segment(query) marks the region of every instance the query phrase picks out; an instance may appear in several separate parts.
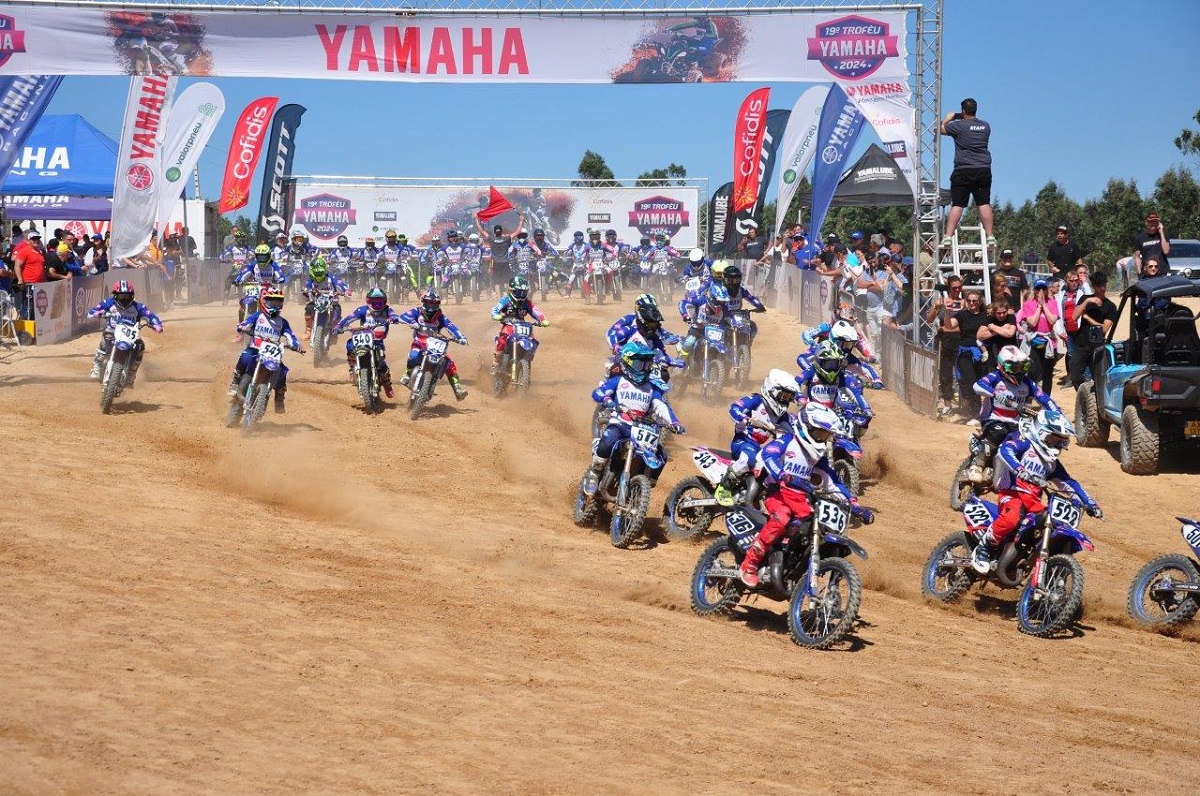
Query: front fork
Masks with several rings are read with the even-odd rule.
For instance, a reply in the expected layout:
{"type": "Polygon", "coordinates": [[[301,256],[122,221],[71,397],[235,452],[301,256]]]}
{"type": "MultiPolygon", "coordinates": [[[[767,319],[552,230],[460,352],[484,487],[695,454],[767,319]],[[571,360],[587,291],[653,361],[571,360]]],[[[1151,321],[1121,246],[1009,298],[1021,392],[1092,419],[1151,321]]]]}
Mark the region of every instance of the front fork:
{"type": "Polygon", "coordinates": [[[633,460],[635,446],[631,437],[626,448],[626,454],[623,469],[618,481],[618,485],[616,497],[617,499],[614,513],[618,515],[622,514],[626,506],[628,495],[628,487],[633,460]]]}
{"type": "Polygon", "coordinates": [[[818,574],[820,558],[820,534],[819,523],[814,515],[812,525],[812,537],[809,556],[808,576],[806,580],[805,593],[815,599],[818,595],[818,574]]]}
{"type": "Polygon", "coordinates": [[[1045,567],[1045,563],[1049,555],[1049,545],[1051,534],[1051,523],[1047,517],[1044,521],[1043,534],[1037,557],[1034,563],[1030,576],[1030,584],[1035,591],[1041,591],[1043,588],[1043,583],[1045,567]]]}

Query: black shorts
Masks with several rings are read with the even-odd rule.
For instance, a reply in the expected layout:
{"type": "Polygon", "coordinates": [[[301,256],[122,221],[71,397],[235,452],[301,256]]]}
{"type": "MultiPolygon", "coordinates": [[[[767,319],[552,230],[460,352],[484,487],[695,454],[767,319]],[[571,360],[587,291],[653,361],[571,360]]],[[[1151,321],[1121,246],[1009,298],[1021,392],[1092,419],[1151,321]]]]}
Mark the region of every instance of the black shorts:
{"type": "Polygon", "coordinates": [[[975,206],[990,205],[990,194],[992,179],[991,169],[985,168],[978,168],[970,169],[956,168],[952,173],[950,179],[951,205],[957,207],[967,207],[970,196],[974,198],[975,206]]]}

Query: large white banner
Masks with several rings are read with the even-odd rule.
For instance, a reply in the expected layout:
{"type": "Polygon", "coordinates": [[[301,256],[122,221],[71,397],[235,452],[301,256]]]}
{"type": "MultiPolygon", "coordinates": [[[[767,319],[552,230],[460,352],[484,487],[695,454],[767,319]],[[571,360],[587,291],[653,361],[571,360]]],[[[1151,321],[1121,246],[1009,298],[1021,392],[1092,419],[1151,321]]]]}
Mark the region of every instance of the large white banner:
{"type": "Polygon", "coordinates": [[[110,243],[110,258],[114,260],[139,255],[148,247],[149,237],[154,230],[162,188],[161,169],[162,145],[177,78],[150,75],[132,78],[122,128],[113,193],[113,228],[110,243]]]}
{"type": "Polygon", "coordinates": [[[785,214],[814,154],[821,111],[829,91],[829,86],[817,86],[807,90],[799,97],[792,110],[777,154],[778,172],[776,179],[777,192],[775,234],[782,228],[785,214]]]}
{"type": "Polygon", "coordinates": [[[907,83],[903,81],[871,80],[855,85],[845,85],[844,89],[882,141],[884,150],[894,159],[915,194],[917,190],[917,180],[915,112],[911,102],[912,96],[907,83]]]}
{"type": "Polygon", "coordinates": [[[450,82],[621,83],[836,81],[850,84],[869,79],[907,80],[906,11],[857,13],[813,12],[649,18],[626,16],[436,16],[435,12],[413,16],[354,16],[325,13],[261,13],[145,11],[16,7],[8,8],[7,48],[0,51],[0,74],[166,74],[186,76],[230,76],[450,82]]]}
{"type": "Polygon", "coordinates": [[[161,176],[163,181],[156,218],[159,222],[168,220],[175,205],[182,202],[181,196],[186,186],[186,182],[224,111],[225,103],[222,92],[212,83],[197,83],[186,88],[172,105],[164,139],[161,176]]]}
{"type": "Polygon", "coordinates": [[[479,225],[475,214],[488,203],[487,187],[410,186],[394,187],[316,184],[299,181],[296,186],[293,228],[305,229],[316,246],[334,246],[339,235],[346,235],[355,247],[371,234],[382,244],[382,235],[390,228],[407,235],[412,244],[426,244],[434,233],[443,236],[453,228],[465,235],[478,231],[486,241],[494,224],[501,224],[506,234],[515,231],[519,222],[531,233],[540,227],[549,241],[560,249],[571,242],[574,231],[615,229],[621,241],[636,245],[640,237],[665,233],[677,249],[698,246],[699,188],[689,187],[614,188],[555,188],[499,187],[499,191],[515,208],[479,225]]]}

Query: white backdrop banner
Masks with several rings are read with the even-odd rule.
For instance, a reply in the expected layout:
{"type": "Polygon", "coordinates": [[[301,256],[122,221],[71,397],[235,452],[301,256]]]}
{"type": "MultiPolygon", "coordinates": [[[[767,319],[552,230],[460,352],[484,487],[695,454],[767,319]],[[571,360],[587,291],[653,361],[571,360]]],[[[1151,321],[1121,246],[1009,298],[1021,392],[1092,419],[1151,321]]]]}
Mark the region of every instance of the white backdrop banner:
{"type": "Polygon", "coordinates": [[[166,221],[183,193],[186,182],[224,111],[225,105],[223,94],[214,84],[201,82],[191,85],[181,92],[172,107],[166,130],[161,166],[162,186],[156,218],[159,222],[166,221]]]}
{"type": "Polygon", "coordinates": [[[488,203],[488,189],[479,187],[417,186],[385,187],[304,182],[303,178],[296,183],[293,227],[305,228],[315,246],[334,246],[339,235],[347,235],[352,246],[360,246],[368,234],[378,239],[390,228],[407,235],[414,245],[427,243],[432,233],[442,235],[455,228],[465,235],[478,231],[486,241],[495,223],[511,234],[522,220],[528,232],[541,227],[549,241],[560,248],[571,242],[574,231],[615,229],[620,240],[636,245],[640,237],[665,233],[676,248],[696,247],[700,194],[698,187],[612,188],[543,188],[503,187],[498,190],[515,208],[479,226],[475,214],[488,203]]]}
{"type": "Polygon", "coordinates": [[[856,85],[843,87],[883,143],[883,148],[895,161],[915,194],[917,190],[916,137],[916,114],[911,102],[912,95],[907,83],[903,81],[870,80],[856,85]]]}
{"type": "Polygon", "coordinates": [[[154,231],[159,200],[162,190],[161,168],[163,141],[177,78],[149,75],[132,79],[126,106],[118,155],[113,193],[113,229],[110,241],[110,257],[114,260],[139,255],[147,249],[150,235],[154,231]]]}
{"type": "Polygon", "coordinates": [[[439,82],[626,83],[829,81],[855,83],[869,79],[907,80],[906,12],[853,13],[807,12],[667,18],[516,16],[356,16],[321,13],[247,13],[70,9],[12,6],[7,9],[12,46],[0,54],[0,74],[167,74],[185,76],[235,76],[439,82]]]}

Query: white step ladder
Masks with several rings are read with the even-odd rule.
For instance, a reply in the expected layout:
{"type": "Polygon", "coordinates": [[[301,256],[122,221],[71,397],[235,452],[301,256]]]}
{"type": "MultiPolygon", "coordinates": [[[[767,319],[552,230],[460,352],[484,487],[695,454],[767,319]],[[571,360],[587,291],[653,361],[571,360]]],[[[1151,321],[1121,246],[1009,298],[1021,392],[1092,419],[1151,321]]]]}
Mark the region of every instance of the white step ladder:
{"type": "Polygon", "coordinates": [[[985,303],[990,304],[992,275],[994,263],[991,259],[992,254],[986,240],[986,235],[982,226],[959,226],[951,239],[951,246],[941,250],[938,268],[942,280],[951,273],[959,275],[964,281],[964,289],[982,290],[985,303]]]}

